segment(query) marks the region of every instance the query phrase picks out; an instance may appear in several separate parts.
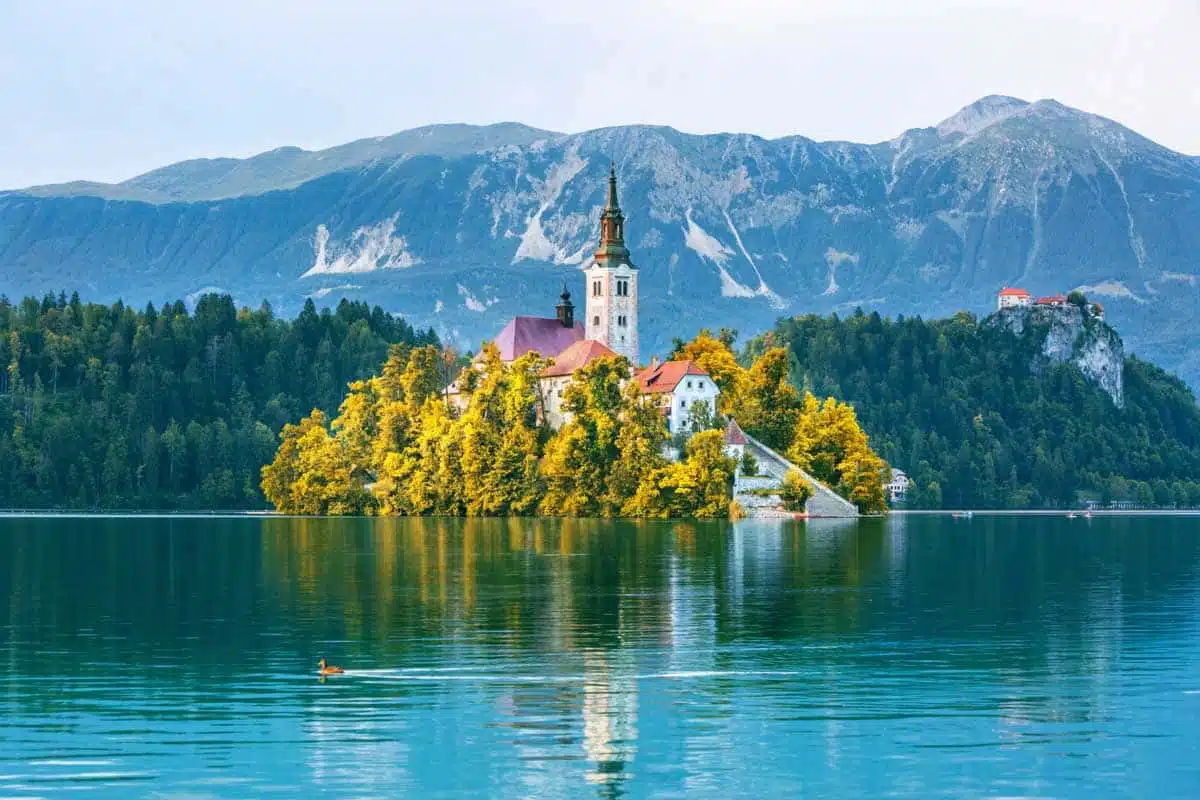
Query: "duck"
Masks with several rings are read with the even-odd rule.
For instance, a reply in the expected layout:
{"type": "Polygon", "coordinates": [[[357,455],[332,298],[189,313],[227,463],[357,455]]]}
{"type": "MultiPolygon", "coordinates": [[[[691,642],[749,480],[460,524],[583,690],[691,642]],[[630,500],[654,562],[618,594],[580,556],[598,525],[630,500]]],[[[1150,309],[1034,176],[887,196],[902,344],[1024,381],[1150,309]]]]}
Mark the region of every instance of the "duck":
{"type": "Polygon", "coordinates": [[[335,674],[344,674],[344,670],[340,667],[336,666],[328,665],[326,660],[323,656],[318,662],[319,670],[319,674],[323,676],[335,674]]]}

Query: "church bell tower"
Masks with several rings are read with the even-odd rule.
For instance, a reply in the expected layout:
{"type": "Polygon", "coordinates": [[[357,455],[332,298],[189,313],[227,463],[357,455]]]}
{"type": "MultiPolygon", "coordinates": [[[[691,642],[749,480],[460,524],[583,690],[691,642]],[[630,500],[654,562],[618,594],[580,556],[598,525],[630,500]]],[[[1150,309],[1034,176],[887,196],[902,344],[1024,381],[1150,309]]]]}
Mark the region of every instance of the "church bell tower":
{"type": "Polygon", "coordinates": [[[600,241],[591,261],[584,269],[586,280],[586,314],[585,325],[587,338],[601,342],[615,352],[628,358],[633,368],[638,368],[638,270],[632,263],[624,239],[624,217],[618,204],[615,165],[610,168],[607,204],[601,215],[600,241]]]}

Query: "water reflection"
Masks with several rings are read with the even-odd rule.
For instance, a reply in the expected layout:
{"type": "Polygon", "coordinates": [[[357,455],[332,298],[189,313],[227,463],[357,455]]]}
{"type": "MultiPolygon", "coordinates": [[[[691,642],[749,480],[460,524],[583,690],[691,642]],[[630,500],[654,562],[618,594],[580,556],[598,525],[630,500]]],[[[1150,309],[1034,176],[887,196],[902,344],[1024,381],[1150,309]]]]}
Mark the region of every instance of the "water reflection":
{"type": "MultiPolygon", "coordinates": [[[[71,770],[50,765],[66,752],[168,788],[219,777],[285,789],[377,794],[488,791],[497,785],[513,796],[714,792],[876,794],[906,785],[917,794],[935,773],[952,793],[975,793],[1003,777],[1013,794],[1050,785],[1138,786],[1145,795],[1196,777],[1179,767],[1197,711],[1184,692],[1199,688],[1200,537],[1196,519],[1079,521],[981,517],[966,523],[938,518],[738,525],[584,520],[0,519],[0,712],[10,721],[0,773],[56,781],[71,770]],[[311,670],[323,654],[351,669],[346,679],[317,684],[311,670]]],[[[22,781],[0,777],[3,794],[22,781]]]]}

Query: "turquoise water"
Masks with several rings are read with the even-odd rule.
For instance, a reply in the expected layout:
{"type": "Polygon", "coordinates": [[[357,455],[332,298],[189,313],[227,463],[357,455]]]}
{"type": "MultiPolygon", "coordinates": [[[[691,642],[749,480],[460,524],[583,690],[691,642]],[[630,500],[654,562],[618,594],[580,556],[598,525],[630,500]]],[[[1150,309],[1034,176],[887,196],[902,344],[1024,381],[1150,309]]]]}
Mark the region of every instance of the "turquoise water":
{"type": "Polygon", "coordinates": [[[88,788],[87,796],[297,796],[693,797],[878,796],[1200,797],[1200,518],[976,517],[972,520],[914,517],[835,524],[705,524],[526,521],[0,518],[0,796],[34,797],[88,788]],[[314,671],[322,654],[348,672],[321,682],[314,671]]]}

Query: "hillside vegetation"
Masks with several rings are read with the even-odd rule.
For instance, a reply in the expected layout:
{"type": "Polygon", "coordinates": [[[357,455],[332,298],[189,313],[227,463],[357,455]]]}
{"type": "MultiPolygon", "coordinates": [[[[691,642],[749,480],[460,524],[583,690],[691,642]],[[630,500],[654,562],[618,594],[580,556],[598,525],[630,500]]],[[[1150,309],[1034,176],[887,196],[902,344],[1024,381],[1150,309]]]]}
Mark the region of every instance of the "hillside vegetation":
{"type": "Polygon", "coordinates": [[[1183,382],[1153,365],[1131,356],[1124,359],[1124,409],[1071,363],[1054,364],[1041,357],[1044,331],[1030,329],[1023,335],[964,313],[947,320],[887,319],[859,312],[846,319],[810,315],[779,321],[772,331],[749,344],[750,356],[775,345],[788,348],[794,384],[850,402],[876,450],[893,466],[905,470],[916,483],[908,498],[917,507],[1037,508],[1074,506],[1085,496],[1163,506],[1200,506],[1200,407],[1183,382]]]}
{"type": "Polygon", "coordinates": [[[334,311],[317,312],[310,302],[294,321],[278,319],[268,307],[238,310],[229,296],[201,297],[192,313],[182,301],[138,311],[119,303],[99,306],[61,295],[26,299],[17,306],[0,297],[0,508],[130,509],[263,508],[259,471],[277,449],[279,428],[312,408],[334,410],[347,382],[371,374],[385,358],[389,346],[437,344],[432,333],[417,333],[404,321],[364,304],[344,302],[334,311]]]}

